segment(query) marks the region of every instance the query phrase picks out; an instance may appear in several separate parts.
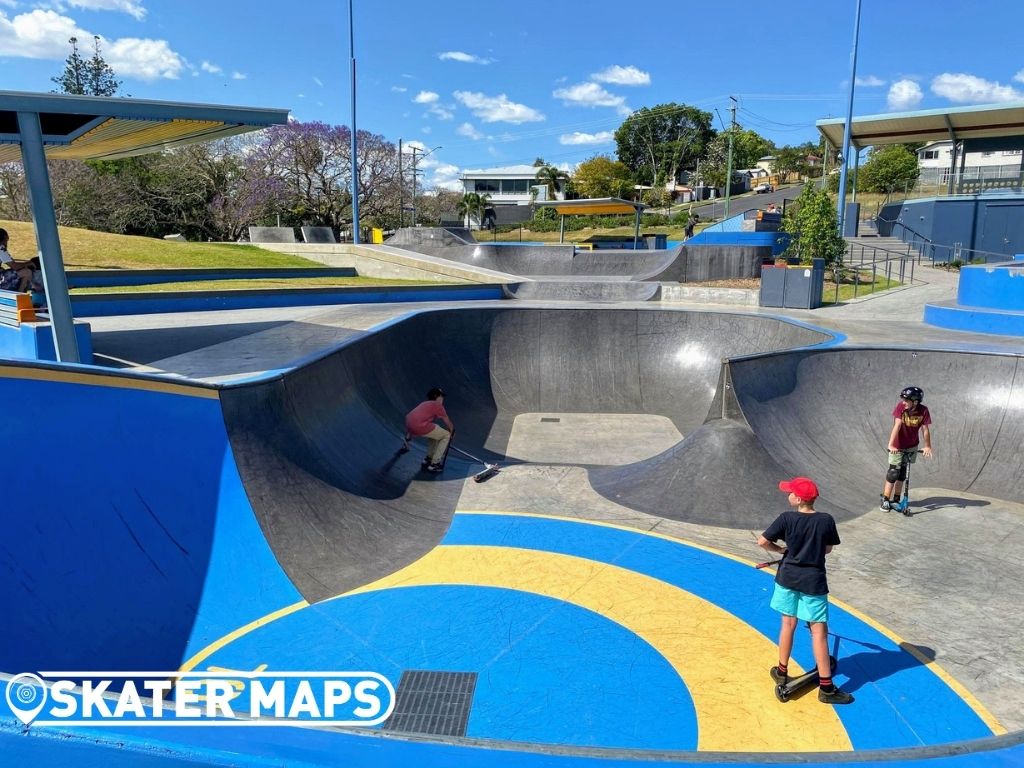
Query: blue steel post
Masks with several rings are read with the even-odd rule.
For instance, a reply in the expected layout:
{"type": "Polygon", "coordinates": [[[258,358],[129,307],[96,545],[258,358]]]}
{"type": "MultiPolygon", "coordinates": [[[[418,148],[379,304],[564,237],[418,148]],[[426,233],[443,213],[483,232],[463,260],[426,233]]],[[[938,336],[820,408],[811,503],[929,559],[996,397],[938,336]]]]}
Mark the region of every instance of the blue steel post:
{"type": "Polygon", "coordinates": [[[18,121],[21,138],[21,149],[40,260],[57,359],[62,362],[80,362],[80,355],[75,334],[72,311],[55,215],[39,117],[39,113],[18,111],[18,121]]]}
{"type": "Polygon", "coordinates": [[[849,87],[848,107],[844,135],[838,199],[838,226],[840,237],[844,231],[845,207],[845,199],[847,184],[847,173],[849,162],[849,155],[851,140],[854,97],[860,20],[861,14],[861,0],[856,0],[856,7],[853,44],[851,55],[851,69],[849,87]]]}
{"type": "Polygon", "coordinates": [[[356,105],[356,61],[354,47],[353,0],[349,0],[350,69],[351,79],[351,183],[352,209],[352,235],[354,244],[360,244],[359,201],[357,148],[356,105]]]}

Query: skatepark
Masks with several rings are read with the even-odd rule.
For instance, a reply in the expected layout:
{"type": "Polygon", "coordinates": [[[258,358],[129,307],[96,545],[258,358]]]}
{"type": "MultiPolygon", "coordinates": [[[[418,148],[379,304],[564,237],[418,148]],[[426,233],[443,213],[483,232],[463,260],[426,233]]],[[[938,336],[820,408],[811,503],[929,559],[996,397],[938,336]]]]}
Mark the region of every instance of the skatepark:
{"type": "MultiPolygon", "coordinates": [[[[0,728],[5,753],[31,763],[41,754],[99,765],[245,764],[272,756],[286,764],[633,764],[646,761],[800,764],[993,765],[1019,761],[1022,660],[1019,620],[1024,379],[1018,338],[943,331],[920,323],[921,305],[954,291],[955,276],[932,269],[922,285],[825,310],[744,311],[711,305],[497,301],[253,310],[93,319],[96,352],[136,363],[126,370],[5,362],[0,384],[19,408],[8,417],[21,451],[37,459],[30,487],[14,490],[16,506],[34,510],[9,522],[7,615],[18,617],[1,650],[9,669],[372,669],[393,680],[401,706],[378,729],[34,729],[34,740],[0,728]],[[797,473],[815,478],[844,541],[829,558],[836,682],[857,699],[847,708],[821,705],[812,691],[780,704],[766,671],[775,662],[778,615],[767,606],[773,579],[752,539],[785,507],[776,483],[797,473]],[[907,382],[922,386],[935,419],[935,460],[914,466],[911,517],[878,511],[890,409],[907,382]],[[420,472],[423,442],[400,454],[403,414],[436,384],[445,387],[457,446],[501,470],[484,484],[470,481],[481,465],[453,452],[439,476],[420,472]],[[401,681],[414,672],[428,675],[423,688],[404,700],[401,681]],[[446,675],[462,681],[459,695],[437,682],[446,675]]],[[[799,631],[793,660],[801,670],[812,666],[807,633],[799,631]]]]}

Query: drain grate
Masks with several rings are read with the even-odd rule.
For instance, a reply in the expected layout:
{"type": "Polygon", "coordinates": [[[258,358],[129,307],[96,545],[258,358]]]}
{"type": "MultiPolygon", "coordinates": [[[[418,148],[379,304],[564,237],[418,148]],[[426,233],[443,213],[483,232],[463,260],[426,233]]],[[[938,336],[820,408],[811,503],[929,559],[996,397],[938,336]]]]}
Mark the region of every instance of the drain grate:
{"type": "Polygon", "coordinates": [[[561,419],[557,417],[543,417],[540,419],[541,423],[560,423],[561,419]]]}
{"type": "Polygon", "coordinates": [[[465,736],[478,673],[413,670],[406,670],[402,674],[396,693],[396,703],[394,711],[384,726],[384,730],[407,733],[448,736],[465,736]]]}

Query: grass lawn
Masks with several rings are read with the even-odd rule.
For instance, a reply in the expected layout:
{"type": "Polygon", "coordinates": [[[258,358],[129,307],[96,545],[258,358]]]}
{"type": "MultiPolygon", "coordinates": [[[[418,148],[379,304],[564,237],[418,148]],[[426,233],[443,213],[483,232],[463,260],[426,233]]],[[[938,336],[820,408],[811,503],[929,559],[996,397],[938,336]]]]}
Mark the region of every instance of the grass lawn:
{"type": "MultiPolygon", "coordinates": [[[[237,244],[177,242],[160,240],[152,238],[114,234],[60,226],[59,233],[65,266],[68,271],[79,269],[113,269],[218,268],[323,267],[319,263],[295,256],[273,252],[250,245],[237,244]]],[[[10,233],[9,249],[15,258],[26,259],[38,253],[32,223],[0,220],[0,226],[10,233]]]]}
{"type": "MultiPolygon", "coordinates": [[[[862,298],[869,295],[901,286],[899,281],[886,278],[882,275],[878,275],[873,284],[871,270],[860,272],[860,286],[855,285],[852,276],[845,277],[839,286],[838,297],[838,303],[857,298],[862,298]]],[[[836,291],[836,282],[827,279],[824,284],[822,298],[823,304],[837,304],[836,291]]]]}

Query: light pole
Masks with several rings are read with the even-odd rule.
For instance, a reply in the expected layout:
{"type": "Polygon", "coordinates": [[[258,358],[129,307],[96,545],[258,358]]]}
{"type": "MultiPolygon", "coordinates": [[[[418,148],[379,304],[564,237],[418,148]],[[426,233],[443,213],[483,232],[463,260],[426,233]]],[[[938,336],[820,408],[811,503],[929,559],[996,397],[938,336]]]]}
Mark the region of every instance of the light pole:
{"type": "Polygon", "coordinates": [[[851,139],[854,96],[860,20],[861,12],[861,0],[856,0],[856,6],[853,44],[851,52],[851,69],[849,87],[848,107],[844,135],[842,154],[843,161],[840,171],[840,180],[838,200],[838,221],[839,235],[843,236],[845,220],[845,201],[849,156],[851,139]]]}
{"type": "Polygon", "coordinates": [[[412,226],[417,227],[416,200],[417,160],[423,158],[444,147],[438,146],[430,150],[425,152],[417,146],[411,145],[413,157],[412,164],[412,226]]]}
{"type": "Polygon", "coordinates": [[[729,96],[733,103],[731,107],[731,118],[729,138],[726,185],[726,194],[724,208],[724,219],[728,219],[730,206],[733,153],[733,144],[736,122],[735,118],[736,112],[736,97],[729,96]]]}
{"type": "Polygon", "coordinates": [[[354,244],[360,244],[358,171],[357,152],[356,103],[356,61],[354,47],[353,0],[348,1],[349,12],[350,64],[351,88],[351,178],[352,216],[352,235],[354,244]]]}

